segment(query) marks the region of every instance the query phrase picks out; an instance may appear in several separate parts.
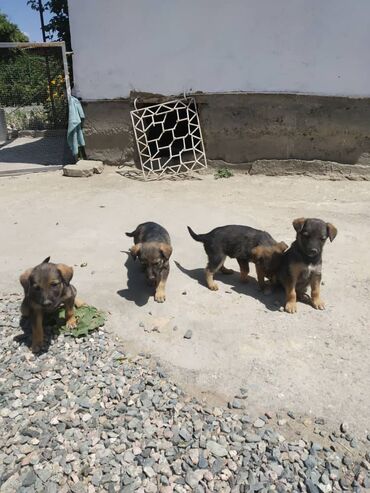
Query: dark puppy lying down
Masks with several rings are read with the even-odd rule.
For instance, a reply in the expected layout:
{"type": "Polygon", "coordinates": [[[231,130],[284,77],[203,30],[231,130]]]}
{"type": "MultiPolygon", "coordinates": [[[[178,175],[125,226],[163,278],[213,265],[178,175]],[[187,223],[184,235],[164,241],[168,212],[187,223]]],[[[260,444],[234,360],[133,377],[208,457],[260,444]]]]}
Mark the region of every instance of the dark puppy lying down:
{"type": "Polygon", "coordinates": [[[254,260],[254,248],[261,246],[265,246],[265,263],[256,262],[256,269],[259,284],[262,290],[265,284],[265,277],[272,276],[273,265],[268,263],[268,257],[273,258],[275,254],[280,255],[288,246],[283,242],[278,243],[266,232],[255,229],[247,226],[237,225],[226,225],[228,226],[218,227],[206,234],[197,234],[188,226],[189,232],[193,239],[203,243],[205,251],[208,257],[208,263],[205,270],[207,287],[212,290],[217,290],[218,287],[213,278],[214,274],[219,270],[225,274],[233,273],[233,271],[224,267],[224,263],[227,256],[231,258],[236,258],[240,267],[241,280],[245,282],[248,281],[249,267],[249,262],[254,260]]]}
{"type": "Polygon", "coordinates": [[[172,253],[170,237],[165,228],[158,224],[153,222],[141,223],[132,233],[126,233],[127,236],[134,238],[135,245],[130,249],[132,255],[135,260],[138,257],[144,269],[148,282],[155,286],[155,293],[154,300],[160,303],[164,302],[166,298],[165,291],[166,282],[168,277],[170,268],[169,263],[169,259],[172,253]]]}
{"type": "Polygon", "coordinates": [[[311,218],[307,219],[303,218],[298,218],[293,221],[293,226],[297,233],[296,239],[291,246],[282,256],[279,268],[277,272],[277,281],[282,284],[285,290],[286,296],[285,310],[289,313],[295,313],[297,309],[296,301],[304,299],[307,288],[311,286],[311,303],[314,308],[322,310],[326,307],[320,297],[320,291],[322,264],[322,251],[328,237],[332,243],[337,234],[337,229],[331,223],[327,223],[319,219],[311,218]]]}
{"type": "MultiPolygon", "coordinates": [[[[49,263],[50,257],[48,257],[40,264],[33,268],[28,269],[20,277],[20,282],[24,289],[24,298],[21,307],[22,316],[31,318],[32,328],[32,350],[37,353],[42,347],[44,338],[43,325],[43,320],[44,314],[52,313],[56,311],[63,305],[65,306],[66,320],[66,325],[70,328],[76,328],[76,319],[74,313],[74,307],[76,296],[76,288],[70,284],[73,274],[73,268],[63,264],[49,263]]],[[[84,302],[79,302],[80,306],[84,302]]]]}

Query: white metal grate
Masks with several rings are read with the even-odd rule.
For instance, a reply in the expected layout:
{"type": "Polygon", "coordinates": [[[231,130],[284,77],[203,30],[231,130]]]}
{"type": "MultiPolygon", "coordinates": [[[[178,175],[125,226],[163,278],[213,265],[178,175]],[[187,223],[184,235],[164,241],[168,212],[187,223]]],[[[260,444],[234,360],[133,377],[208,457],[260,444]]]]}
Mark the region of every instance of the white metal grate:
{"type": "Polygon", "coordinates": [[[207,167],[207,163],[196,104],[194,98],[185,98],[131,111],[131,116],[143,174],[145,179],[161,176],[166,173],[178,174],[207,167]]]}

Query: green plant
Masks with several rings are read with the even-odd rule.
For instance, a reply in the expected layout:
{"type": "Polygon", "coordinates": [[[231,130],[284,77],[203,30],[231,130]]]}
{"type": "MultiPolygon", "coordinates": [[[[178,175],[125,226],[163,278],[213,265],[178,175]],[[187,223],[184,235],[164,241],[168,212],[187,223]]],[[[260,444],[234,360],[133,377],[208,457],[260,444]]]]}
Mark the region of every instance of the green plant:
{"type": "Polygon", "coordinates": [[[223,167],[217,170],[214,175],[216,180],[217,179],[224,178],[228,178],[233,176],[233,173],[229,168],[223,167]]]}
{"type": "Polygon", "coordinates": [[[55,318],[50,321],[50,325],[55,331],[77,337],[86,336],[86,335],[104,325],[106,318],[106,314],[93,306],[85,305],[75,309],[75,314],[77,321],[77,327],[74,329],[67,328],[65,324],[65,312],[64,308],[61,308],[55,318]]]}

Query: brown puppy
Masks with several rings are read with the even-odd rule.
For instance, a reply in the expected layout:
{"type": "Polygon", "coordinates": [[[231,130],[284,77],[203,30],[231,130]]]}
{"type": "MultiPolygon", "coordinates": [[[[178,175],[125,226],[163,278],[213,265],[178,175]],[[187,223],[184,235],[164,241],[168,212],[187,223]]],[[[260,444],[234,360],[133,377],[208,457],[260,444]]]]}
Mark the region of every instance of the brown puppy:
{"type": "Polygon", "coordinates": [[[276,284],[276,276],[282,259],[282,255],[289,247],[285,242],[281,241],[281,242],[268,246],[264,245],[260,245],[252,249],[251,254],[251,259],[255,264],[258,282],[261,290],[262,290],[266,287],[265,278],[267,278],[272,284],[276,284]]]}
{"type": "Polygon", "coordinates": [[[74,306],[76,294],[76,290],[70,283],[73,276],[73,268],[63,264],[59,264],[49,263],[50,257],[48,257],[40,264],[33,268],[26,270],[20,277],[20,282],[24,289],[24,298],[21,307],[21,312],[22,316],[31,318],[32,328],[32,348],[33,352],[38,352],[42,348],[44,339],[43,324],[43,314],[55,312],[61,305],[65,306],[67,328],[76,328],[76,319],[74,313],[74,306]]]}
{"type": "Polygon", "coordinates": [[[155,301],[160,303],[164,302],[166,298],[165,291],[166,282],[168,277],[170,268],[169,263],[169,259],[172,253],[172,250],[169,233],[160,225],[153,222],[141,223],[132,233],[126,233],[127,236],[134,238],[135,245],[129,250],[135,260],[138,257],[142,265],[149,283],[155,286],[155,293],[154,297],[155,301]]]}
{"type": "MultiPolygon", "coordinates": [[[[272,251],[281,251],[281,249],[287,247],[285,243],[278,244],[269,233],[246,226],[240,225],[228,225],[216,228],[205,234],[197,234],[188,226],[189,233],[194,240],[203,243],[204,248],[208,258],[208,263],[205,271],[206,277],[206,281],[208,288],[214,291],[218,290],[218,286],[214,281],[214,274],[219,270],[224,274],[230,274],[234,271],[223,266],[227,256],[231,258],[236,258],[240,267],[241,281],[248,282],[249,267],[249,263],[252,259],[252,252],[254,248],[260,245],[271,247],[272,251]]],[[[260,286],[264,288],[264,282],[265,272],[259,267],[257,273],[260,286]]]]}
{"type": "Polygon", "coordinates": [[[322,268],[322,250],[328,237],[332,243],[337,234],[337,229],[331,223],[327,223],[319,219],[311,218],[298,218],[293,221],[293,226],[297,233],[296,239],[288,250],[283,253],[280,265],[277,274],[277,280],[283,285],[286,295],[285,311],[289,313],[295,313],[297,310],[297,299],[300,300],[304,299],[309,284],[311,288],[311,303],[314,308],[322,310],[326,307],[320,297],[321,272],[322,268]]]}

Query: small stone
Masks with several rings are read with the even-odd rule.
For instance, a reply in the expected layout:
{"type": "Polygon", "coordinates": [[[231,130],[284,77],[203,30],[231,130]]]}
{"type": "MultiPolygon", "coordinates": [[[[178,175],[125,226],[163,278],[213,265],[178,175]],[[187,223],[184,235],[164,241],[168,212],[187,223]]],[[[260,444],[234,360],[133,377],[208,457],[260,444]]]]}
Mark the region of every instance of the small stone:
{"type": "Polygon", "coordinates": [[[310,493],[320,493],[320,492],[317,486],[309,479],[307,479],[305,485],[306,483],[307,492],[310,493]]]}
{"type": "Polygon", "coordinates": [[[277,422],[278,425],[280,426],[284,426],[287,422],[287,420],[285,419],[279,419],[277,422]]]}
{"type": "Polygon", "coordinates": [[[223,457],[229,454],[226,449],[226,448],[220,445],[216,442],[211,440],[208,440],[206,446],[207,449],[214,455],[218,457],[223,457]]]}
{"type": "Polygon", "coordinates": [[[344,422],[340,425],[340,429],[343,433],[347,433],[349,431],[349,427],[348,423],[344,422]]]}
{"type": "Polygon", "coordinates": [[[185,482],[193,489],[197,486],[202,479],[204,474],[203,470],[197,469],[199,470],[191,471],[193,470],[188,471],[185,478],[185,482]]]}
{"type": "Polygon", "coordinates": [[[253,426],[256,428],[261,428],[266,425],[265,421],[259,418],[253,423],[253,426]]]}
{"type": "Polygon", "coordinates": [[[186,339],[191,339],[193,334],[191,329],[188,329],[185,333],[183,337],[186,339]]]}
{"type": "Polygon", "coordinates": [[[31,486],[35,483],[37,478],[36,475],[33,470],[30,470],[26,475],[23,480],[22,482],[22,486],[27,487],[31,486]]]}

